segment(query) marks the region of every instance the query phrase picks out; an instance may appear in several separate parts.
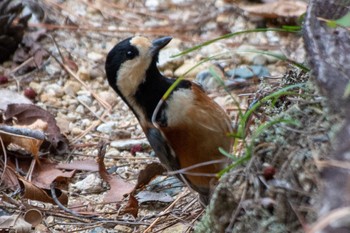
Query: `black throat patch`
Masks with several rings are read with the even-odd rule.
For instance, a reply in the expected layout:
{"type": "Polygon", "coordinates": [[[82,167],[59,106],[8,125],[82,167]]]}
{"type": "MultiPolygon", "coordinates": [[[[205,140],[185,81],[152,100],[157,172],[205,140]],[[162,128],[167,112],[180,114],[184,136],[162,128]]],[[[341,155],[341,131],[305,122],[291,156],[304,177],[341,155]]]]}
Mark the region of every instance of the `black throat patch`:
{"type": "MultiPolygon", "coordinates": [[[[145,111],[147,120],[151,121],[153,113],[158,103],[164,94],[175,81],[175,79],[170,79],[163,76],[159,71],[156,65],[156,59],[154,59],[146,73],[146,77],[145,81],[141,84],[135,94],[135,99],[138,105],[145,111]]],[[[166,103],[164,103],[159,112],[156,119],[160,125],[165,126],[167,121],[165,112],[166,108],[166,103]]],[[[191,87],[191,83],[187,80],[183,80],[175,89],[176,90],[180,88],[185,88],[187,89],[191,87]]]]}

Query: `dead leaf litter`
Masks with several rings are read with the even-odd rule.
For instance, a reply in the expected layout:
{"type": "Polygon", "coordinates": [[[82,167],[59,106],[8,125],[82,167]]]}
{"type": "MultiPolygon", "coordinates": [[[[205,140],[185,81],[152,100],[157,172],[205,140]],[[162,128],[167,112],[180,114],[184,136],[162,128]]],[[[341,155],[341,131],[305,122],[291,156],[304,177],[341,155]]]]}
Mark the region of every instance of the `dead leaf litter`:
{"type": "MultiPolygon", "coordinates": [[[[288,16],[278,12],[251,12],[257,9],[250,6],[248,11],[244,13],[244,8],[227,1],[150,1],[137,2],[129,1],[46,0],[25,5],[24,10],[32,14],[21,48],[16,51],[12,59],[0,65],[0,76],[6,76],[9,80],[1,84],[0,95],[5,97],[0,100],[0,108],[4,117],[0,122],[15,127],[24,127],[30,130],[40,129],[46,138],[29,148],[12,137],[8,140],[1,129],[1,170],[0,208],[9,218],[1,220],[9,226],[19,218],[16,224],[19,228],[28,229],[27,222],[37,230],[98,232],[103,230],[121,232],[193,232],[195,224],[199,233],[201,224],[197,223],[203,215],[203,210],[198,202],[196,195],[160,168],[136,119],[128,108],[109,87],[104,72],[104,60],[107,52],[120,40],[138,33],[153,38],[169,35],[175,39],[160,53],[160,68],[168,77],[177,77],[206,57],[221,54],[220,59],[206,63],[185,76],[200,83],[209,93],[231,116],[233,123],[237,124],[238,109],[247,110],[253,102],[291,83],[290,79],[296,77],[296,82],[305,82],[306,78],[299,71],[282,61],[263,54],[243,52],[249,50],[263,50],[284,55],[302,62],[305,58],[301,39],[298,35],[280,34],[275,32],[244,34],[206,46],[185,56],[174,58],[169,57],[195,45],[227,33],[255,28],[259,22],[250,19],[247,13],[269,18],[288,17],[285,21],[295,23],[296,13],[288,12],[288,16]],[[223,80],[231,96],[216,82],[210,70],[214,70],[223,80]],[[29,87],[35,92],[32,102],[18,95],[29,87]],[[24,178],[30,168],[33,155],[37,161],[32,169],[30,181],[24,178]],[[47,127],[30,128],[37,118],[46,123],[47,127]],[[28,213],[23,220],[18,214],[28,213]],[[29,220],[33,216],[41,222],[29,220]],[[239,107],[231,97],[240,102],[239,107]]],[[[276,127],[255,138],[255,156],[244,168],[237,167],[237,176],[227,176],[215,199],[230,205],[231,214],[222,213],[226,208],[218,204],[216,211],[220,213],[221,219],[206,214],[204,218],[218,221],[220,226],[230,229],[234,225],[237,232],[250,232],[243,227],[250,222],[249,215],[265,219],[274,214],[280,216],[273,227],[265,222],[253,222],[257,225],[265,225],[268,230],[281,225],[300,230],[304,221],[310,224],[314,215],[306,213],[317,192],[317,176],[311,175],[316,171],[312,160],[324,145],[320,141],[326,127],[322,125],[322,109],[317,101],[317,97],[304,100],[297,95],[281,96],[274,108],[269,107],[270,102],[261,107],[249,121],[247,132],[253,132],[258,125],[279,114],[287,114],[298,119],[306,126],[316,122],[323,126],[304,130],[300,128],[276,127]],[[220,199],[226,188],[224,184],[235,186],[238,190],[228,200],[220,199]],[[309,141],[298,140],[299,133],[311,133],[309,141]],[[291,219],[286,216],[291,210],[295,212],[291,219]],[[276,203],[284,203],[287,208],[277,207],[276,203]],[[293,198],[293,203],[287,201],[286,197],[293,198]],[[303,121],[306,114],[310,122],[303,121]],[[296,206],[295,200],[302,204],[296,206]]],[[[237,154],[244,154],[241,144],[237,146],[237,154]]],[[[315,95],[312,89],[305,94],[315,95]]],[[[296,12],[305,9],[297,8],[296,12]]]]}

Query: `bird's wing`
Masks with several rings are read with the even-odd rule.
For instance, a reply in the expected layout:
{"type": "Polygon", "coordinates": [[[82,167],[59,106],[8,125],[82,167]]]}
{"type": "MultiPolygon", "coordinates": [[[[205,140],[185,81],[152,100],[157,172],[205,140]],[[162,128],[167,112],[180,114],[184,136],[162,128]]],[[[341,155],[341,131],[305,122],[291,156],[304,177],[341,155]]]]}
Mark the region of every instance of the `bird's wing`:
{"type": "Polygon", "coordinates": [[[174,152],[167,140],[164,136],[161,131],[160,131],[156,128],[152,127],[148,127],[145,131],[146,136],[148,140],[156,155],[162,163],[166,166],[168,170],[175,170],[180,168],[179,163],[174,152]]]}

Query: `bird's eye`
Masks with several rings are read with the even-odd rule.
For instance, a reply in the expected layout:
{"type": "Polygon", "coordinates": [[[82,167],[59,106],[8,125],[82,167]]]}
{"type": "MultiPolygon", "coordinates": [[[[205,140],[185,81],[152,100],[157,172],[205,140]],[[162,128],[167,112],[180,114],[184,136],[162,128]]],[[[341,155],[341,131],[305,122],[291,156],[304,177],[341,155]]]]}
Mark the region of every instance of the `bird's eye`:
{"type": "Polygon", "coordinates": [[[126,57],[129,59],[131,59],[135,57],[135,53],[131,50],[128,50],[126,53],[126,57]]]}

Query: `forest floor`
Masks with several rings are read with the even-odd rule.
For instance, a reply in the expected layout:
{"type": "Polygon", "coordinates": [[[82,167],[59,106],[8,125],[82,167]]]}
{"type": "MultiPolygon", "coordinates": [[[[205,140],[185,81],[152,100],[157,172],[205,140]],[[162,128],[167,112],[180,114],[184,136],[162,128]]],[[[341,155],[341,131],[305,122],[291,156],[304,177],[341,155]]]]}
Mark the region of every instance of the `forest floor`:
{"type": "MultiPolygon", "coordinates": [[[[329,146],[327,133],[330,127],[323,110],[323,100],[309,82],[308,72],[297,67],[290,62],[304,63],[306,58],[302,39],[299,33],[263,32],[249,32],[217,41],[184,55],[170,58],[184,50],[226,34],[264,26],[275,28],[296,23],[307,6],[302,2],[291,3],[287,16],[284,11],[278,12],[278,1],[274,8],[266,2],[258,5],[243,1],[232,3],[228,1],[132,1],[44,0],[40,4],[25,9],[33,14],[26,37],[28,43],[9,61],[0,66],[0,75],[9,77],[9,82],[0,85],[0,94],[4,95],[4,89],[31,97],[34,105],[43,109],[45,114],[33,107],[28,110],[36,116],[52,114],[59,131],[67,140],[60,138],[62,144],[54,146],[59,155],[54,155],[48,151],[39,153],[37,158],[44,166],[36,166],[31,182],[15,176],[27,193],[35,193],[34,186],[50,191],[49,183],[56,182],[56,191],[68,191],[61,201],[67,204],[68,210],[53,204],[44,203],[42,198],[26,201],[16,198],[16,193],[7,189],[2,190],[1,210],[10,213],[24,214],[40,221],[31,221],[36,230],[60,231],[109,232],[191,232],[204,213],[196,195],[174,178],[163,175],[155,157],[134,115],[115,93],[109,88],[104,71],[105,56],[119,40],[135,35],[143,35],[153,39],[163,36],[172,36],[174,40],[160,53],[159,68],[169,78],[177,78],[206,58],[216,56],[188,73],[185,78],[199,82],[213,99],[226,110],[235,126],[245,123],[245,136],[237,141],[233,155],[235,159],[245,157],[248,146],[252,155],[248,162],[239,163],[231,172],[236,172],[238,177],[222,179],[237,190],[235,194],[236,211],[224,214],[226,202],[219,209],[219,216],[228,218],[214,223],[234,232],[253,232],[254,227],[259,226],[260,232],[301,232],[316,218],[312,205],[318,197],[318,182],[317,161],[323,157],[329,146]],[[261,105],[246,120],[242,120],[242,115],[263,99],[261,105]],[[296,84],[293,89],[287,89],[281,94],[277,92],[296,84]],[[220,77],[223,82],[219,83],[214,76],[220,77]],[[28,86],[35,92],[27,91],[28,86]]],[[[27,156],[23,164],[22,170],[29,169],[27,156]]],[[[205,232],[202,227],[209,223],[201,223],[196,230],[205,232]]],[[[17,103],[17,98],[10,99],[9,104],[17,103]]],[[[8,159],[18,163],[18,157],[8,159]]],[[[29,116],[25,115],[25,121],[27,126],[29,116]]],[[[58,198],[52,198],[50,202],[55,203],[58,198]]]]}

